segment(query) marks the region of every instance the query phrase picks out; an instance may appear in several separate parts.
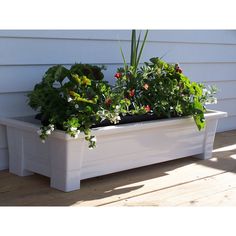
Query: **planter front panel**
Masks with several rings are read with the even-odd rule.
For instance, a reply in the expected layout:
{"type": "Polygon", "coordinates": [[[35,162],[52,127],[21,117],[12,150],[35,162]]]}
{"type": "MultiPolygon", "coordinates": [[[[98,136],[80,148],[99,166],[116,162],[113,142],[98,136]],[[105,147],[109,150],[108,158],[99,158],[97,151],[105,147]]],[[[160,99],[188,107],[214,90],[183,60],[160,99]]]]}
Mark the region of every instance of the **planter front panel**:
{"type": "Polygon", "coordinates": [[[7,140],[6,127],[2,125],[0,125],[0,170],[3,170],[8,169],[9,165],[8,150],[7,140]]]}
{"type": "Polygon", "coordinates": [[[203,152],[203,147],[205,131],[199,132],[196,128],[194,123],[190,120],[184,124],[172,125],[165,127],[151,127],[139,130],[138,127],[131,132],[125,132],[116,134],[102,135],[97,135],[97,148],[93,150],[88,150],[85,146],[81,177],[83,179],[97,176],[124,170],[147,165],[198,154],[203,152]]]}

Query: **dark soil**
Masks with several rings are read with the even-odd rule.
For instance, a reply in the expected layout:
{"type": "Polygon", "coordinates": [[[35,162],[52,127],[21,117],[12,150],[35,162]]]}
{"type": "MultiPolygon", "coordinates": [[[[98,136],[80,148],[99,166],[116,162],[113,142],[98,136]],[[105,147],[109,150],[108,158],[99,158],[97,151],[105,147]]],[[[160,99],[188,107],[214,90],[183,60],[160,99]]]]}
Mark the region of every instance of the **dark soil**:
{"type": "MultiPolygon", "coordinates": [[[[158,119],[161,119],[156,116],[157,115],[151,114],[145,114],[141,115],[131,115],[121,116],[121,119],[118,124],[115,124],[117,125],[124,124],[140,122],[146,121],[150,121],[158,119]]],[[[92,126],[92,128],[108,126],[115,125],[112,123],[108,120],[105,120],[100,123],[96,125],[92,126]]]]}
{"type": "MultiPolygon", "coordinates": [[[[145,114],[141,115],[131,115],[121,116],[121,119],[118,124],[116,124],[116,125],[132,123],[138,122],[149,121],[160,119],[159,117],[158,117],[154,114],[145,114]]],[[[91,128],[94,128],[108,126],[115,125],[112,123],[108,120],[105,120],[100,123],[92,126],[91,128]]],[[[46,126],[47,125],[49,124],[48,120],[40,115],[42,114],[37,114],[35,117],[35,119],[40,120],[42,124],[46,126]]],[[[57,127],[59,129],[61,128],[58,124],[57,127]]]]}

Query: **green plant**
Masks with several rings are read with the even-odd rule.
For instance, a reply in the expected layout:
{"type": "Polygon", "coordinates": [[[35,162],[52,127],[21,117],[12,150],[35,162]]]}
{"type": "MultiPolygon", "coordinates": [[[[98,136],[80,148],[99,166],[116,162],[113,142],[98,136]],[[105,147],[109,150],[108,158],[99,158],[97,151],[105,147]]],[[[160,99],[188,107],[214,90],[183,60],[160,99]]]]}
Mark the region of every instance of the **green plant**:
{"type": "Polygon", "coordinates": [[[107,120],[115,124],[119,123],[122,118],[128,115],[152,115],[155,119],[186,116],[193,116],[199,131],[205,126],[204,112],[206,112],[205,103],[217,102],[215,97],[216,87],[207,87],[200,83],[192,82],[183,73],[178,64],[173,65],[165,62],[159,58],[151,58],[150,62],[146,62],[140,68],[139,64],[142,53],[147,37],[148,32],[147,30],[141,45],[141,33],[139,33],[138,40],[136,40],[136,31],[132,30],[130,66],[127,64],[122,50],[121,51],[124,62],[124,67],[117,69],[115,86],[111,86],[105,81],[102,71],[105,68],[87,64],[73,64],[69,70],[61,65],[56,65],[48,69],[40,83],[36,84],[33,91],[28,94],[29,100],[29,105],[34,109],[39,112],[42,125],[38,133],[43,142],[56,128],[64,131],[76,139],[81,131],[85,134],[85,138],[89,143],[89,148],[94,148],[96,145],[96,138],[91,132],[91,128],[95,125],[99,126],[103,120],[107,120]]]}
{"type": "Polygon", "coordinates": [[[145,62],[143,67],[139,68],[139,63],[143,49],[147,36],[148,31],[147,30],[140,50],[138,52],[140,41],[140,33],[137,42],[136,39],[136,31],[132,29],[131,46],[131,55],[130,66],[127,65],[122,50],[121,51],[124,63],[124,67],[117,70],[115,77],[117,78],[114,91],[117,91],[129,100],[129,107],[127,107],[127,114],[142,114],[146,113],[150,114],[154,114],[156,118],[166,118],[192,115],[199,130],[201,130],[205,125],[204,113],[206,112],[205,104],[208,102],[215,102],[215,96],[216,91],[214,87],[206,88],[203,84],[192,82],[183,74],[181,69],[178,64],[173,65],[169,64],[158,58],[154,58],[150,59],[150,62],[145,62]]]}
{"type": "Polygon", "coordinates": [[[145,63],[145,66],[141,67],[140,73],[142,74],[142,79],[138,85],[138,89],[140,92],[137,101],[145,106],[149,106],[151,111],[158,117],[162,118],[167,117],[166,118],[192,115],[194,117],[197,127],[200,129],[204,128],[205,123],[204,114],[206,110],[204,106],[203,90],[204,86],[203,84],[199,84],[195,82],[191,82],[182,72],[182,71],[178,65],[173,65],[169,64],[158,58],[150,59],[151,63],[145,63]]]}
{"type": "Polygon", "coordinates": [[[139,48],[141,40],[141,30],[139,33],[138,39],[137,41],[136,34],[136,30],[132,30],[131,41],[130,65],[128,66],[126,62],[124,54],[122,48],[120,48],[124,64],[124,70],[128,70],[132,73],[129,73],[134,76],[132,77],[136,77],[137,75],[137,71],[140,60],[147,37],[148,33],[148,30],[146,30],[143,40],[142,45],[141,43],[141,48],[139,48]]]}
{"type": "Polygon", "coordinates": [[[216,91],[214,87],[208,89],[201,83],[192,82],[183,74],[181,69],[178,64],[173,65],[169,64],[158,58],[152,58],[149,62],[145,62],[145,65],[137,69],[136,77],[129,76],[132,72],[132,70],[124,70],[124,68],[120,68],[117,73],[119,73],[119,78],[117,78],[116,87],[120,89],[120,94],[124,94],[124,96],[130,100],[130,105],[127,113],[134,114],[141,114],[146,113],[155,115],[156,118],[166,118],[186,116],[192,115],[199,130],[201,130],[205,125],[204,113],[206,112],[205,104],[210,101],[215,101],[214,95],[216,91]]]}
{"type": "MultiPolygon", "coordinates": [[[[55,128],[63,130],[76,139],[81,131],[85,134],[85,138],[89,143],[89,148],[94,148],[96,145],[96,140],[95,136],[91,134],[91,126],[99,123],[102,119],[100,113],[101,107],[107,107],[107,100],[110,96],[111,90],[107,82],[103,80],[103,74],[101,71],[103,68],[86,64],[75,64],[69,69],[68,69],[60,65],[54,66],[48,69],[43,78],[42,82],[36,84],[34,90],[28,95],[29,99],[29,106],[41,113],[41,120],[43,125],[39,131],[40,138],[45,141],[46,137],[52,133],[55,128]]],[[[112,105],[107,111],[107,116],[112,122],[116,122],[116,117],[115,119],[112,105]]]]}
{"type": "Polygon", "coordinates": [[[126,62],[122,49],[121,47],[121,52],[124,64],[124,68],[118,68],[116,75],[115,73],[116,82],[113,91],[115,94],[119,94],[122,96],[121,99],[126,100],[126,104],[128,104],[128,106],[126,106],[126,114],[134,115],[135,114],[143,114],[146,112],[144,108],[139,106],[134,101],[135,96],[136,98],[135,88],[141,79],[140,77],[140,73],[138,72],[139,64],[148,33],[148,30],[146,30],[144,37],[141,45],[141,31],[139,32],[138,41],[136,35],[136,30],[132,30],[131,41],[131,45],[130,62],[129,66],[126,62]]]}

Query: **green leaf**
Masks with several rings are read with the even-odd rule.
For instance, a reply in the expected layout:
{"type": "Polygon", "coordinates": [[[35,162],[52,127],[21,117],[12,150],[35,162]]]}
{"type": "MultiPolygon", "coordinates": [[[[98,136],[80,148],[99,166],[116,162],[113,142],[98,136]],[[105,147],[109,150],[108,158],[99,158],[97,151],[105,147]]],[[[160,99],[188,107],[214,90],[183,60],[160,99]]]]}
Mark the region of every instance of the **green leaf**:
{"type": "Polygon", "coordinates": [[[120,49],[122,56],[124,64],[125,72],[126,72],[127,65],[124,55],[123,51],[121,46],[120,45],[120,49]]]}
{"type": "Polygon", "coordinates": [[[203,129],[205,126],[205,122],[204,113],[200,113],[202,114],[198,114],[193,116],[196,124],[199,130],[199,131],[203,129]]]}
{"type": "Polygon", "coordinates": [[[81,102],[83,102],[92,104],[96,104],[97,103],[92,100],[89,100],[85,98],[83,98],[77,93],[73,91],[71,91],[69,92],[70,96],[72,96],[76,101],[81,102]]]}
{"type": "Polygon", "coordinates": [[[139,46],[140,43],[141,31],[140,31],[137,43],[136,48],[135,56],[136,56],[135,60],[135,64],[134,67],[135,65],[135,70],[136,70],[138,66],[137,62],[137,58],[139,46]]]}
{"type": "Polygon", "coordinates": [[[61,83],[65,78],[65,76],[66,78],[68,74],[68,70],[64,67],[60,65],[56,68],[56,70],[54,76],[55,80],[61,83]]]}
{"type": "Polygon", "coordinates": [[[143,42],[142,43],[141,49],[140,49],[136,64],[138,65],[136,66],[138,66],[142,53],[147,37],[148,33],[148,30],[146,30],[146,31],[143,42]]]}
{"type": "Polygon", "coordinates": [[[71,74],[71,76],[69,78],[70,81],[78,85],[78,84],[82,83],[81,82],[80,78],[78,74],[71,74]]]}
{"type": "Polygon", "coordinates": [[[194,97],[194,102],[193,103],[194,109],[198,112],[199,111],[200,112],[204,112],[204,107],[202,103],[195,98],[194,97]]]}
{"type": "Polygon", "coordinates": [[[135,65],[136,57],[136,30],[132,30],[131,43],[131,52],[130,65],[133,66],[135,65]]]}

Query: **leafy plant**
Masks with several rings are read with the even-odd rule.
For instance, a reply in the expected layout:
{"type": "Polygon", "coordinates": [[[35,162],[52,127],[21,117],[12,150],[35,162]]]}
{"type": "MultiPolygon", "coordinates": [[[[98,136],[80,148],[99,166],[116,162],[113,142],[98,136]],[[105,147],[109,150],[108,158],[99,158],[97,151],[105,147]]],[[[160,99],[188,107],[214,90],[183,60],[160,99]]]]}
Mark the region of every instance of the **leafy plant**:
{"type": "Polygon", "coordinates": [[[147,37],[148,31],[146,31],[141,48],[139,49],[141,33],[139,35],[138,40],[136,40],[136,31],[132,29],[131,44],[131,52],[130,67],[126,63],[122,49],[121,50],[124,63],[124,67],[117,70],[115,77],[117,78],[114,91],[124,96],[124,98],[128,100],[130,105],[127,108],[126,114],[142,114],[146,113],[151,115],[155,115],[156,118],[166,118],[192,115],[199,130],[201,130],[205,125],[204,113],[206,112],[205,104],[217,102],[215,96],[216,88],[212,87],[206,88],[204,84],[192,82],[183,74],[181,69],[178,64],[172,65],[165,62],[159,58],[151,58],[149,62],[145,62],[145,65],[139,68],[139,64],[141,56],[147,37]]]}
{"type": "Polygon", "coordinates": [[[169,64],[158,58],[151,58],[149,62],[145,62],[145,65],[137,69],[135,78],[134,76],[132,68],[119,68],[115,76],[117,79],[115,87],[124,97],[130,101],[130,105],[127,109],[127,114],[142,114],[146,113],[156,118],[166,118],[188,116],[192,115],[199,130],[203,129],[205,125],[204,113],[206,112],[205,104],[209,102],[214,102],[217,100],[214,96],[217,90],[213,87],[207,89],[204,84],[192,82],[183,74],[181,69],[178,64],[173,65],[169,64]]]}
{"type": "MultiPolygon", "coordinates": [[[[110,95],[111,91],[110,87],[107,82],[103,80],[103,74],[101,71],[103,68],[86,64],[75,64],[69,69],[68,69],[60,65],[54,66],[48,69],[43,78],[42,82],[36,84],[34,90],[28,95],[29,99],[29,106],[41,113],[41,120],[43,125],[38,133],[43,141],[52,133],[55,128],[63,130],[76,139],[81,131],[85,134],[85,138],[89,143],[89,148],[94,148],[96,144],[96,138],[91,133],[91,126],[98,123],[103,119],[100,115],[101,107],[106,107],[106,102],[110,95]]],[[[107,112],[109,115],[105,116],[113,122],[116,121],[112,112],[112,108],[108,107],[107,112]],[[109,110],[111,110],[111,115],[109,111],[109,110]]]]}
{"type": "Polygon", "coordinates": [[[131,71],[133,73],[131,73],[135,78],[137,75],[137,70],[140,60],[143,51],[144,45],[145,45],[148,33],[148,30],[146,30],[143,40],[142,45],[141,43],[141,48],[139,48],[141,40],[141,30],[139,33],[138,39],[137,41],[136,34],[136,30],[132,30],[131,43],[131,49],[130,62],[130,66],[127,65],[122,48],[121,49],[120,47],[122,56],[124,63],[124,67],[125,71],[127,69],[131,71]]]}
{"type": "Polygon", "coordinates": [[[34,109],[39,112],[42,125],[38,133],[43,142],[56,129],[60,129],[64,131],[72,137],[77,138],[82,131],[85,135],[85,139],[89,142],[89,148],[94,148],[96,145],[96,137],[92,134],[91,129],[94,125],[98,126],[105,120],[109,121],[114,124],[119,123],[122,118],[126,116],[138,115],[151,116],[155,119],[162,118],[189,116],[193,117],[199,130],[203,129],[205,125],[204,113],[206,112],[205,104],[217,102],[215,96],[217,89],[214,87],[207,88],[204,84],[192,82],[184,75],[182,70],[178,64],[169,64],[157,57],[150,59],[150,62],[145,62],[143,66],[139,66],[140,60],[147,37],[148,32],[147,30],[141,44],[141,32],[136,40],[136,31],[132,29],[130,66],[127,64],[122,49],[121,52],[124,62],[124,68],[118,68],[115,75],[116,81],[113,87],[105,80],[102,71],[105,68],[87,64],[75,64],[69,69],[61,65],[53,66],[47,70],[41,82],[35,85],[34,90],[28,94],[29,100],[29,105],[34,109]]]}

